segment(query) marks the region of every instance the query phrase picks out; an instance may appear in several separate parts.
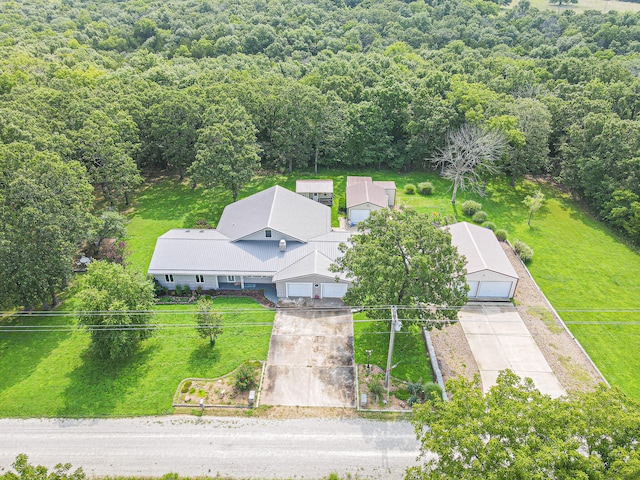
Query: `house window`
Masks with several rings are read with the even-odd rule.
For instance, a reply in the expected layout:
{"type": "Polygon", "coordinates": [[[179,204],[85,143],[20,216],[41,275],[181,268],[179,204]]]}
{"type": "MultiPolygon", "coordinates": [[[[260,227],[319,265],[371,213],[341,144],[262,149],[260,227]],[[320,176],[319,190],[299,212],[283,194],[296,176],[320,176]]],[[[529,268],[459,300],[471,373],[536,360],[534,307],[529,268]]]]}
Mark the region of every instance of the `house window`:
{"type": "Polygon", "coordinates": [[[266,238],[271,238],[272,236],[272,231],[270,230],[265,230],[265,234],[266,238]]]}
{"type": "Polygon", "coordinates": [[[196,275],[196,282],[199,283],[204,283],[204,276],[202,275],[196,275]]]}
{"type": "Polygon", "coordinates": [[[174,282],[173,275],[169,274],[168,273],[165,277],[166,282],[171,283],[173,283],[174,282]]]}
{"type": "Polygon", "coordinates": [[[232,276],[227,276],[227,281],[230,282],[235,282],[235,276],[231,275],[232,276]]]}

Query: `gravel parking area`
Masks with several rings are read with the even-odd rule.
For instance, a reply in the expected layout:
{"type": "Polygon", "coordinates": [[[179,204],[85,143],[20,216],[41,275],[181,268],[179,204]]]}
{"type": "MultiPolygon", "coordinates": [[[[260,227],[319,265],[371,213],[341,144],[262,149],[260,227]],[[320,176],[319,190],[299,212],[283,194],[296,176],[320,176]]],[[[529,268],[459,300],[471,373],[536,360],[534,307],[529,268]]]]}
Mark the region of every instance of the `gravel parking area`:
{"type": "MultiPolygon", "coordinates": [[[[510,245],[503,243],[503,249],[520,277],[515,296],[517,310],[560,383],[568,392],[592,390],[596,385],[604,380],[570,333],[553,313],[548,302],[531,277],[528,271],[517,258],[510,245]]],[[[433,330],[431,334],[438,361],[445,381],[462,375],[471,380],[479,371],[461,325],[455,324],[439,330],[433,330]]]]}

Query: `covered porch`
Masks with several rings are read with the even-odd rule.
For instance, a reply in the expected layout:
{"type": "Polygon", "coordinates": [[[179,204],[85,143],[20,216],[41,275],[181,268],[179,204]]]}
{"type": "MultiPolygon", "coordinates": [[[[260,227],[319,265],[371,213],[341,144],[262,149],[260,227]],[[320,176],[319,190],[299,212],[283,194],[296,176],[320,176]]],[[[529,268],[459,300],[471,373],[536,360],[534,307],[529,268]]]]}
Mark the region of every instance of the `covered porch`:
{"type": "Polygon", "coordinates": [[[228,282],[219,282],[219,290],[264,290],[264,296],[269,300],[275,304],[277,304],[278,300],[275,284],[262,283],[228,282]]]}

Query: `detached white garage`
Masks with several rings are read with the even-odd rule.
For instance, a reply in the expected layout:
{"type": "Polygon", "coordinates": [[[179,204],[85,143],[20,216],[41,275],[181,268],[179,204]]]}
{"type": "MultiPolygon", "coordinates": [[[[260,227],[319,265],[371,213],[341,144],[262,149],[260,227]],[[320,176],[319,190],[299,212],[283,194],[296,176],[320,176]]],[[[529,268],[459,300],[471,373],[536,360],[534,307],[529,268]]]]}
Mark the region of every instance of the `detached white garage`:
{"type": "Polygon", "coordinates": [[[503,250],[493,232],[489,229],[464,222],[448,226],[452,239],[452,244],[457,247],[459,253],[467,258],[467,282],[469,286],[468,300],[509,301],[514,295],[518,280],[518,275],[503,250]]]}

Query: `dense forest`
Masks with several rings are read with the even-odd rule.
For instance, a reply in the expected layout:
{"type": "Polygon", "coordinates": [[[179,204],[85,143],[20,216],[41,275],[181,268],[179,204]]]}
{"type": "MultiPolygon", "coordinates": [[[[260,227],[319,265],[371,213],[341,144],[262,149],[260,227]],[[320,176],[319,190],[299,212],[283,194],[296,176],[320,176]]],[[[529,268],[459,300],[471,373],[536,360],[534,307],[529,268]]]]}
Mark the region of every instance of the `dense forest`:
{"type": "MultiPolygon", "coordinates": [[[[142,173],[166,169],[198,179],[212,163],[229,161],[224,151],[244,158],[241,169],[290,170],[336,167],[379,167],[404,171],[434,168],[433,159],[445,145],[447,133],[469,123],[502,134],[508,145],[499,161],[500,173],[514,181],[526,175],[549,175],[589,205],[595,214],[635,242],[640,240],[640,13],[537,11],[525,0],[508,8],[495,2],[480,0],[313,0],[134,0],[23,0],[0,2],[0,271],[0,305],[33,305],[51,300],[70,275],[70,258],[79,243],[95,236],[97,212],[93,210],[92,186],[110,203],[122,202],[143,181],[142,173]]],[[[226,172],[240,169],[230,162],[226,172]]]]}

